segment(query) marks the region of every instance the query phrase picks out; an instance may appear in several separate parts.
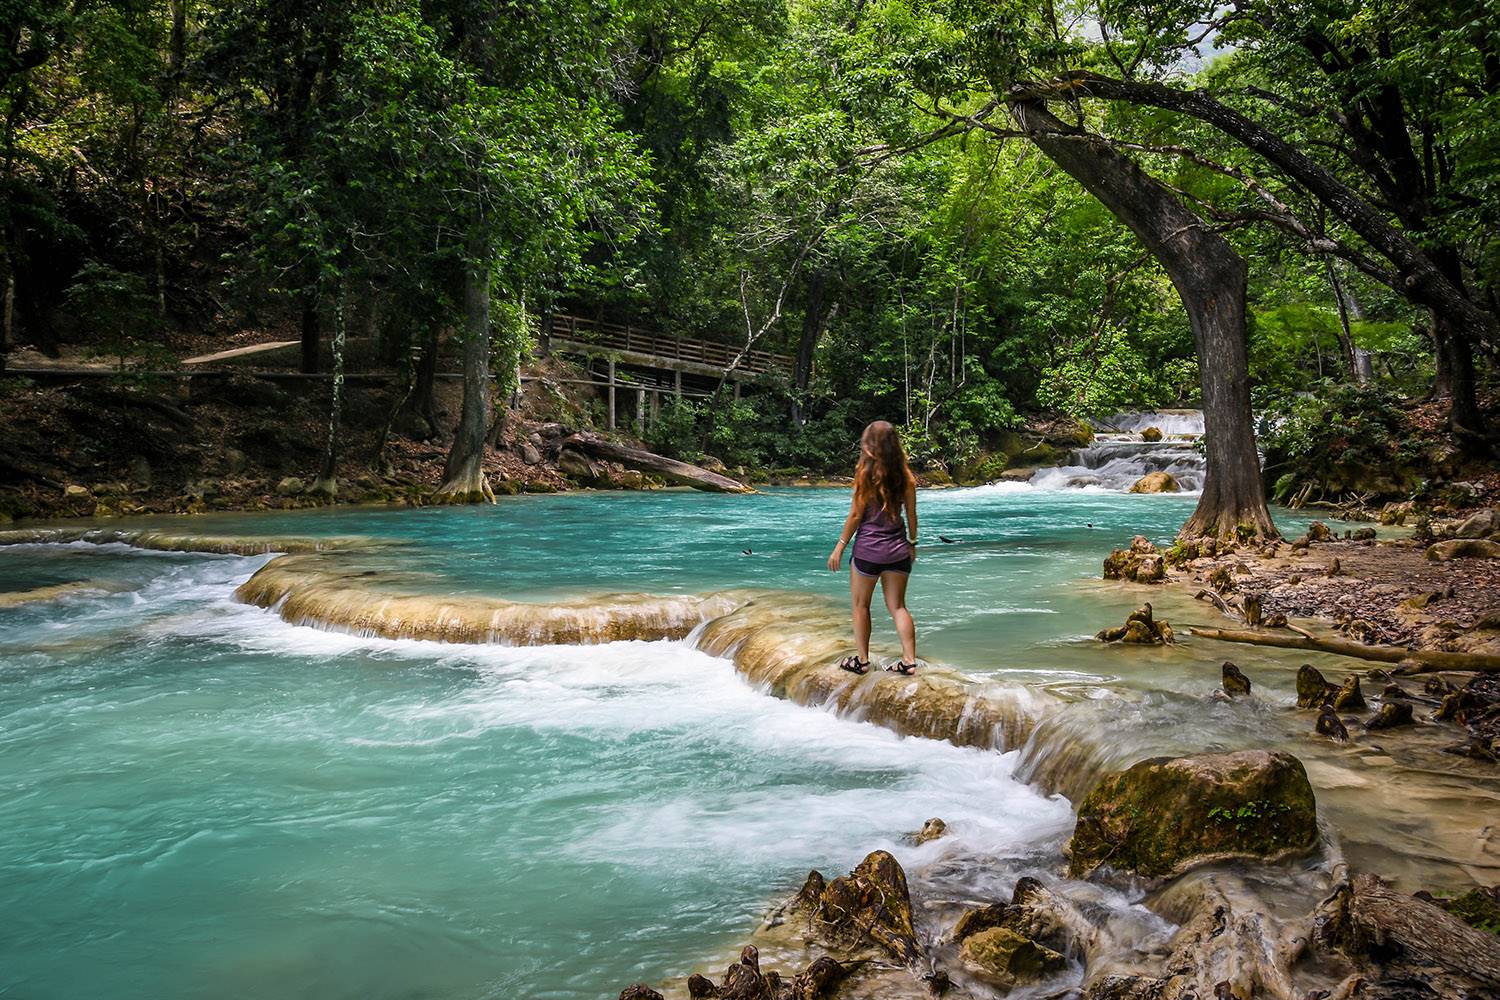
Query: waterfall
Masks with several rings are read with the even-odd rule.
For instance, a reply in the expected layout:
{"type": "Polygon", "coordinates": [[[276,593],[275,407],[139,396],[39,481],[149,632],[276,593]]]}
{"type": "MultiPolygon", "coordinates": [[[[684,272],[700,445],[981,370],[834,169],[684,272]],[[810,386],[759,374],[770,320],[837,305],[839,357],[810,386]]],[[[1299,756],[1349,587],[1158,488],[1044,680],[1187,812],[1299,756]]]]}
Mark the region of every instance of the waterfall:
{"type": "Polygon", "coordinates": [[[1167,472],[1175,478],[1184,492],[1201,491],[1204,474],[1204,459],[1197,446],[1203,434],[1203,415],[1201,411],[1184,409],[1120,413],[1095,422],[1096,434],[1091,445],[1073,452],[1068,465],[1039,470],[1030,482],[1038,489],[1090,488],[1110,492],[1126,492],[1142,477],[1151,472],[1167,472]],[[1147,440],[1146,435],[1152,428],[1160,432],[1160,440],[1147,440]]]}

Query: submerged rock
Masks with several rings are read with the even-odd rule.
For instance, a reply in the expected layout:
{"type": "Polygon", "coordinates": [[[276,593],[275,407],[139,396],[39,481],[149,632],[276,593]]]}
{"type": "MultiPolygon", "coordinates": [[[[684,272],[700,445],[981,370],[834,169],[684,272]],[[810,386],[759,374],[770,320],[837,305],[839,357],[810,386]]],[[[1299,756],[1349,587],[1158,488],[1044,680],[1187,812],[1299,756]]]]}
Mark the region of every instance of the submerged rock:
{"type": "Polygon", "coordinates": [[[1414,723],[1413,710],[1411,704],[1404,702],[1385,702],[1375,716],[1365,722],[1364,727],[1367,731],[1383,730],[1414,723]]]}
{"type": "Polygon", "coordinates": [[[1147,877],[1172,877],[1200,863],[1230,856],[1270,859],[1311,849],[1317,841],[1316,802],[1304,768],[1296,757],[1279,751],[1253,750],[1230,753],[1207,753],[1175,758],[1150,758],[1101,781],[1079,805],[1077,826],[1069,846],[1071,875],[1084,878],[1103,865],[1147,877]]]}
{"type": "Polygon", "coordinates": [[[947,824],[940,818],[935,817],[929,819],[918,833],[913,838],[915,843],[920,845],[939,838],[945,835],[947,831],[947,824]]]}
{"type": "Polygon", "coordinates": [[[1163,471],[1156,471],[1147,474],[1135,482],[1130,488],[1129,493],[1140,494],[1176,493],[1181,491],[1180,483],[1170,473],[1163,471]]]}
{"type": "Polygon", "coordinates": [[[1233,662],[1225,661],[1221,667],[1221,681],[1224,692],[1232,697],[1251,695],[1252,685],[1250,680],[1233,662]]]}
{"type": "Polygon", "coordinates": [[[1348,742],[1348,730],[1331,704],[1324,704],[1315,724],[1315,732],[1341,742],[1348,742]]]}

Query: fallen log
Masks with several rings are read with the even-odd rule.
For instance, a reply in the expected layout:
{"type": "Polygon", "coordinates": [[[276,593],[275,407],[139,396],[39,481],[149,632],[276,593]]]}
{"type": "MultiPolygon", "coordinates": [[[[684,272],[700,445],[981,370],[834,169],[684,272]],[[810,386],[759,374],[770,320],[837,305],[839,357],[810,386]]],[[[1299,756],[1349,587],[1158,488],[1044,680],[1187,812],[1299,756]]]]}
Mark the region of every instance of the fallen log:
{"type": "Polygon", "coordinates": [[[1500,989],[1500,939],[1466,924],[1435,905],[1397,891],[1375,876],[1360,874],[1340,885],[1319,910],[1320,937],[1354,957],[1376,959],[1371,994],[1375,996],[1495,996],[1500,989]],[[1399,988],[1416,981],[1428,988],[1420,994],[1399,988]]]}
{"type": "Polygon", "coordinates": [[[563,447],[573,449],[601,460],[617,462],[634,469],[659,475],[671,482],[710,492],[743,494],[755,492],[752,488],[738,481],[683,462],[671,459],[645,450],[623,445],[593,433],[579,431],[562,442],[563,447]]]}
{"type": "Polygon", "coordinates": [[[1371,646],[1352,640],[1314,637],[1306,634],[1289,635],[1242,630],[1190,627],[1190,633],[1195,636],[1215,640],[1312,651],[1382,662],[1403,664],[1398,673],[1409,674],[1448,670],[1465,671],[1500,672],[1500,655],[1429,650],[1395,646],[1371,646]]]}

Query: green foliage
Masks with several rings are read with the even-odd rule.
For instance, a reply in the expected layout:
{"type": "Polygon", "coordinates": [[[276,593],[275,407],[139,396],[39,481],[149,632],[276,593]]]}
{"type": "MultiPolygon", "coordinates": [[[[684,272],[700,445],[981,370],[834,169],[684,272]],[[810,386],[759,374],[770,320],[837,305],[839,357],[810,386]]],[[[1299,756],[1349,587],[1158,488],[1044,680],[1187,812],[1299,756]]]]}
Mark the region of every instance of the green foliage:
{"type": "Polygon", "coordinates": [[[657,417],[648,427],[645,434],[646,443],[659,453],[694,463],[702,458],[699,448],[701,437],[699,426],[703,410],[688,398],[665,397],[657,417]]]}
{"type": "Polygon", "coordinates": [[[148,363],[171,364],[171,355],[148,338],[158,328],[153,299],[145,281],[141,276],[120,271],[106,264],[91,261],[81,269],[65,294],[65,303],[76,321],[91,332],[91,341],[101,354],[117,356],[120,371],[148,363]]]}
{"type": "Polygon", "coordinates": [[[1309,393],[1292,396],[1269,408],[1262,418],[1260,440],[1266,454],[1265,470],[1273,480],[1273,497],[1279,501],[1287,500],[1304,484],[1312,483],[1334,493],[1363,488],[1376,492],[1393,492],[1403,483],[1393,482],[1388,490],[1370,477],[1380,470],[1400,470],[1411,466],[1421,459],[1421,443],[1414,439],[1399,396],[1381,387],[1325,383],[1309,393]]]}

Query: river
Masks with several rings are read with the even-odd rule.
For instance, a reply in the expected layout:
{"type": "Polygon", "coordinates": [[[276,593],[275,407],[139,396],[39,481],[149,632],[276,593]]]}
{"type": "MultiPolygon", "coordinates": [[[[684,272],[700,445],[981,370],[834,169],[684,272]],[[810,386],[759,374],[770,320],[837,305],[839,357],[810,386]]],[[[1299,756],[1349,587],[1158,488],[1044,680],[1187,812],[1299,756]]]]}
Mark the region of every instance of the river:
{"type": "MultiPolygon", "coordinates": [[[[1400,781],[1375,748],[1316,748],[1290,705],[1293,660],[1259,649],[1235,658],[1263,689],[1250,705],[1211,700],[1224,648],[1104,649],[1088,637],[1139,603],[1140,591],[1096,581],[1103,552],[1137,532],[1165,541],[1190,512],[1194,498],[1000,485],[921,494],[923,548],[909,594],[928,661],[1012,697],[1031,735],[1006,753],[899,735],[879,726],[778,698],[687,640],[525,648],[382,639],[291,624],[232,595],[269,558],[158,552],[83,543],[0,547],[0,591],[82,581],[62,598],[0,610],[0,917],[0,996],[51,998],[607,997],[629,982],[681,975],[734,949],[777,893],[793,890],[811,866],[836,874],[878,846],[894,851],[921,885],[973,899],[1005,895],[1021,873],[1056,879],[1077,790],[1100,770],[1158,751],[1284,744],[1303,752],[1323,804],[1332,852],[1357,857],[1417,886],[1459,882],[1488,863],[1464,817],[1476,801],[1498,801],[1425,762],[1400,781]],[[1432,789],[1433,817],[1410,815],[1379,833],[1363,828],[1368,817],[1419,788],[1432,789]],[[916,848],[903,839],[932,815],[946,819],[953,835],[916,848]]],[[[846,580],[822,567],[848,499],[841,490],[779,490],[743,498],[669,492],[515,497],[489,507],[211,516],[155,522],[199,533],[366,538],[347,556],[377,585],[436,594],[498,594],[528,602],[620,591],[667,595],[751,588],[774,614],[780,593],[814,600],[783,626],[838,636],[846,580]]],[[[1151,934],[1159,923],[1124,893],[1089,890],[1151,934]]],[[[1209,618],[1208,610],[1162,591],[1164,615],[1209,618]]],[[[889,624],[876,609],[878,647],[891,655],[889,624]]]]}

